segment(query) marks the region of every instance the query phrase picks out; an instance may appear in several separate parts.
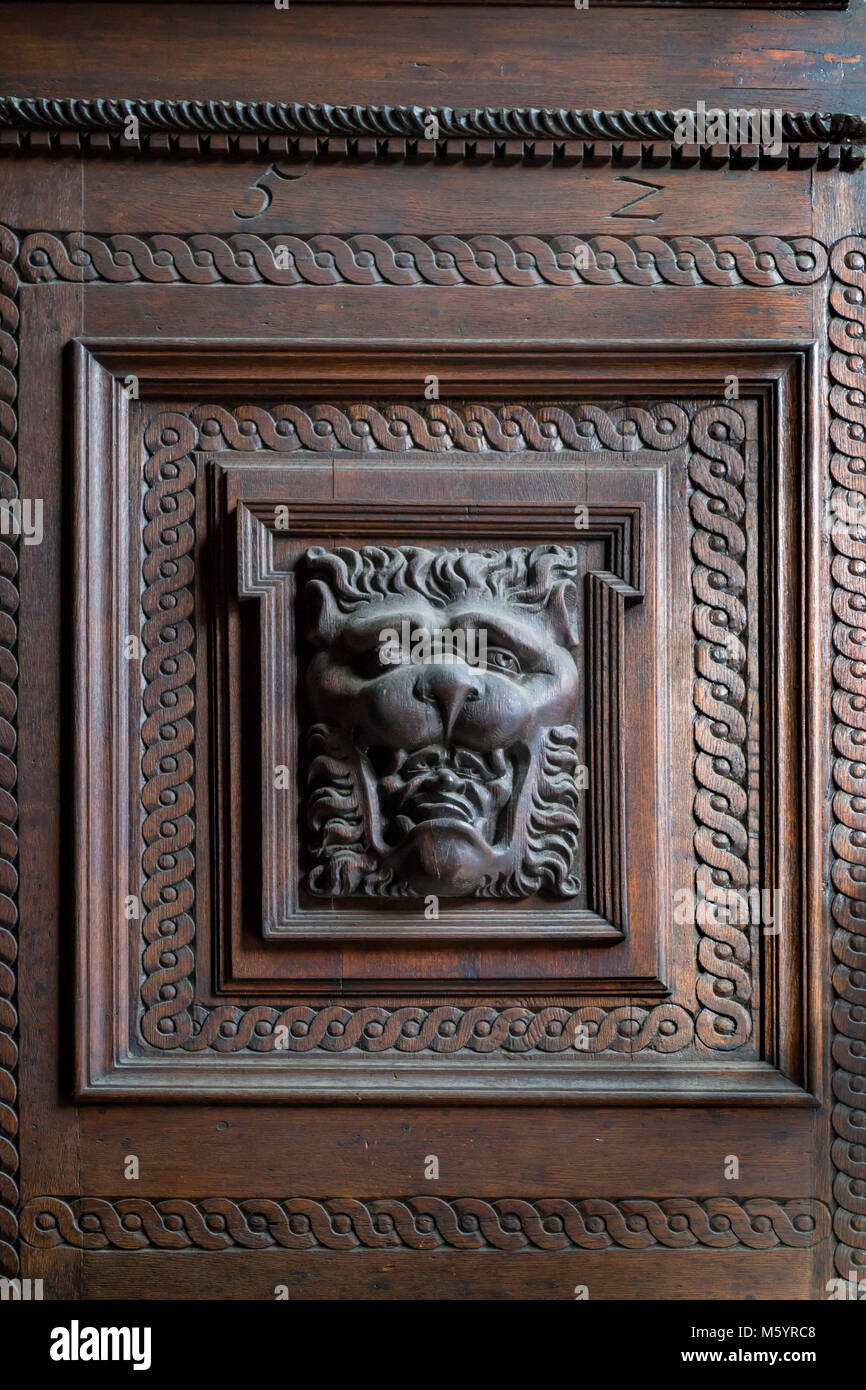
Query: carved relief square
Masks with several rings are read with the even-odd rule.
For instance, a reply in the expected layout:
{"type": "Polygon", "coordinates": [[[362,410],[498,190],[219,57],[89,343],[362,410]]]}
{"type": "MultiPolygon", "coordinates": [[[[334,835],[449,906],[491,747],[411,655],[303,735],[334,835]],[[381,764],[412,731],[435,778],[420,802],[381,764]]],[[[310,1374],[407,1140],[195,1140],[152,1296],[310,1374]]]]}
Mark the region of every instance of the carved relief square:
{"type": "Polygon", "coordinates": [[[576,855],[580,826],[581,760],[575,714],[579,681],[580,604],[575,548],[541,545],[479,550],[464,547],[376,546],[307,549],[304,599],[315,653],[307,671],[307,696],[315,722],[307,731],[306,816],[313,864],[306,879],[310,892],[330,899],[362,894],[375,898],[431,894],[452,898],[521,899],[534,895],[571,898],[579,889],[576,855]]]}
{"type": "Polygon", "coordinates": [[[240,624],[258,629],[249,654],[260,673],[259,694],[245,704],[231,696],[241,676],[228,676],[228,696],[239,741],[260,721],[261,783],[260,838],[250,837],[251,803],[244,804],[249,879],[261,855],[263,936],[293,939],[373,929],[378,936],[509,935],[528,940],[543,932],[586,941],[617,943],[628,935],[624,789],[625,766],[624,663],[627,607],[640,607],[648,482],[621,486],[629,498],[586,505],[586,528],[577,535],[572,506],[542,504],[530,515],[496,503],[475,506],[470,523],[462,506],[404,500],[395,523],[392,504],[360,500],[350,508],[298,499],[293,464],[284,473],[230,460],[215,470],[237,519],[240,624]],[[594,757],[605,762],[591,790],[588,765],[594,757]],[[448,915],[423,917],[429,899],[448,915]]]}

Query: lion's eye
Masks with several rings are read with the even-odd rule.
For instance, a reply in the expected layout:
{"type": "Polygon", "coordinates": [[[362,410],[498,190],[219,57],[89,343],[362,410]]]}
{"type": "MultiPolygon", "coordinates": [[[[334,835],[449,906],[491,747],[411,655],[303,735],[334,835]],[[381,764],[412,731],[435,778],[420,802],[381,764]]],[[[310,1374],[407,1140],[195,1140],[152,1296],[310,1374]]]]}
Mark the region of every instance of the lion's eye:
{"type": "Polygon", "coordinates": [[[496,670],[510,675],[520,674],[521,669],[517,658],[509,651],[499,648],[487,648],[486,664],[489,669],[496,670]]]}

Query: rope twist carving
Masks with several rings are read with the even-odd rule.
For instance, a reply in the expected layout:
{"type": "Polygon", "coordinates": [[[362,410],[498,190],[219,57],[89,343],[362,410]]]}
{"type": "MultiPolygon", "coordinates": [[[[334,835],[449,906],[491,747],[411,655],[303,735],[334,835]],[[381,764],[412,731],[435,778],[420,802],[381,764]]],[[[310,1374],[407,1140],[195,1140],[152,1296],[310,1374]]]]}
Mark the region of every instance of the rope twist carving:
{"type": "MultiPolygon", "coordinates": [[[[17,762],[17,641],[18,573],[17,542],[14,534],[0,539],[0,1272],[13,1278],[18,1272],[18,1126],[17,963],[18,917],[17,762]]],[[[12,232],[0,225],[0,498],[11,500],[17,496],[17,448],[18,278],[15,268],[19,244],[12,232]]]]}
{"type": "Polygon", "coordinates": [[[699,862],[696,875],[699,937],[697,995],[703,1007],[696,1022],[696,1034],[709,1047],[726,1050],[741,1046],[750,1038],[752,985],[747,901],[736,910],[737,895],[748,890],[748,805],[746,789],[745,634],[747,628],[743,481],[746,467],[740,447],[745,437],[745,422],[737,412],[724,406],[698,411],[692,423],[693,452],[688,469],[694,489],[689,503],[695,528],[692,538],[696,680],[694,686],[696,759],[695,850],[699,862]]]}
{"type": "Polygon", "coordinates": [[[831,505],[834,657],[832,671],[834,818],[831,839],[833,991],[833,1087],[836,1104],[832,1111],[836,1253],[836,1268],[841,1275],[866,1269],[866,524],[866,396],[864,392],[866,313],[866,238],[852,235],[836,244],[831,251],[830,328],[830,367],[831,505]]]}
{"type": "Polygon", "coordinates": [[[781,1201],[759,1198],[739,1202],[728,1197],[607,1200],[547,1198],[531,1201],[509,1197],[492,1201],[469,1197],[446,1199],[427,1195],[404,1198],[365,1199],[336,1198],[164,1200],[38,1197],[25,1204],[21,1229],[28,1244],[43,1249],[65,1245],[87,1250],[202,1249],[216,1252],[234,1249],[336,1250],[375,1249],[541,1250],[693,1248],[766,1250],[781,1247],[805,1249],[817,1244],[829,1234],[829,1214],[823,1203],[804,1199],[781,1201]]]}
{"type": "Polygon", "coordinates": [[[197,434],[191,422],[181,415],[159,415],[148,427],[144,439],[148,452],[145,464],[142,661],[143,696],[142,761],[143,840],[142,934],[144,938],[142,1000],[146,1007],[141,1027],[148,1042],[158,1048],[175,1047],[189,1036],[192,988],[194,920],[193,915],[193,735],[194,629],[190,620],[193,612],[193,484],[195,467],[189,455],[197,434]]]}
{"type": "Polygon", "coordinates": [[[301,237],[284,233],[263,237],[250,233],[134,236],[129,234],[100,236],[78,231],[61,236],[39,231],[24,238],[19,259],[21,278],[34,283],[56,280],[90,281],[294,286],[339,284],[415,286],[661,286],[769,286],[813,283],[827,273],[826,251],[818,240],[806,237],[724,235],[715,237],[637,235],[629,237],[560,235],[555,237],[482,235],[469,237],[360,234],[345,238],[329,234],[301,237]]]}

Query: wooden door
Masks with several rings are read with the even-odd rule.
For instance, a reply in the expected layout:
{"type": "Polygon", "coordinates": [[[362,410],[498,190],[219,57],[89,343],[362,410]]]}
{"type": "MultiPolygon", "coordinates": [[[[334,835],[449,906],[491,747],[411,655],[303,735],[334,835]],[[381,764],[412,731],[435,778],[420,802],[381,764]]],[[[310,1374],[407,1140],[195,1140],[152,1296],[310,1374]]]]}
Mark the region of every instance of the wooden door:
{"type": "Polygon", "coordinates": [[[817,1299],[849,1297],[866,1257],[862,1191],[866,718],[863,127],[853,14],[633,10],[560,6],[150,6],[136,46],[123,46],[118,8],[2,6],[0,394],[3,535],[0,605],[3,1030],[2,1251],[8,1278],[40,1279],[50,1299],[817,1299]],[[732,90],[769,125],[683,132],[683,103],[728,109],[732,90]],[[826,55],[804,86],[796,52],[826,55]]]}

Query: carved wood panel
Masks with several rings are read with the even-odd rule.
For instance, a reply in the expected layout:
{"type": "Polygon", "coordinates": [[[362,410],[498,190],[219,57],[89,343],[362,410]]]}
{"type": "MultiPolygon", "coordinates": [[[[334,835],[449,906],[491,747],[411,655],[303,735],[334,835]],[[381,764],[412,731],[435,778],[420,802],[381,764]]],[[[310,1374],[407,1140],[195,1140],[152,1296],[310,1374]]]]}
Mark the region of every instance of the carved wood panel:
{"type": "MultiPolygon", "coordinates": [[[[359,935],[358,904],[338,918],[339,897],[414,897],[416,914],[389,914],[388,934],[405,939],[418,931],[417,902],[425,893],[387,866],[389,829],[382,825],[374,761],[384,753],[374,743],[399,727],[394,692],[402,688],[406,720],[447,696],[458,670],[474,684],[465,691],[498,729],[512,703],[512,761],[497,770],[500,857],[511,843],[521,846],[519,857],[474,883],[453,882],[448,871],[426,886],[437,899],[436,928],[424,927],[421,935],[520,932],[521,918],[488,911],[469,922],[438,914],[438,897],[508,901],[542,898],[547,909],[527,931],[579,935],[584,939],[621,939],[626,919],[624,853],[616,820],[625,780],[615,732],[606,773],[595,782],[593,844],[597,863],[591,877],[584,868],[586,836],[581,837],[579,804],[588,776],[579,745],[607,738],[621,717],[622,690],[603,675],[622,654],[621,603],[639,600],[643,517],[640,503],[591,504],[580,517],[582,549],[566,543],[576,538],[575,507],[538,504],[531,519],[505,502],[462,505],[358,502],[351,506],[298,501],[298,471],[260,473],[228,461],[222,467],[241,498],[248,478],[290,501],[238,500],[239,595],[260,597],[262,714],[262,820],[268,894],[264,935],[278,935],[298,915],[293,940],[300,939],[299,897],[331,900],[327,920],[359,935]],[[328,662],[331,594],[316,572],[337,573],[348,614],[357,612],[376,651],[353,646],[336,677],[328,662]],[[547,537],[547,543],[497,550],[383,544],[391,531],[405,542],[432,530],[442,537],[475,535],[480,546],[507,535],[547,537]],[[321,723],[322,699],[333,701],[332,677],[346,684],[369,678],[374,652],[381,652],[373,678],[339,724],[321,723]],[[584,740],[572,725],[543,726],[525,742],[534,713],[560,689],[567,703],[554,708],[587,714],[584,740]],[[369,699],[387,702],[371,752],[358,755],[354,744],[363,738],[363,709],[369,699]],[[433,608],[466,614],[474,600],[477,624],[452,642],[451,630],[433,622],[433,608]],[[298,542],[305,535],[360,535],[383,543],[333,549],[298,542]],[[618,596],[609,616],[601,616],[589,598],[595,581],[618,596]],[[617,570],[586,574],[582,551],[590,546],[617,570]],[[581,688],[577,647],[599,690],[591,702],[581,688]],[[583,901],[576,911],[551,917],[550,908],[564,898],[583,901]],[[523,643],[525,672],[498,642],[523,643]],[[310,857],[304,870],[293,827],[299,819],[310,857]],[[427,606],[428,626],[414,630],[411,604],[427,606]],[[548,587],[556,576],[568,599],[554,597],[551,619],[548,587]],[[281,792],[305,780],[307,791],[287,798],[281,792]],[[570,645],[548,655],[557,632],[570,645]],[[504,593],[526,596],[509,609],[504,593]],[[498,669],[486,663],[489,642],[498,669]],[[604,914],[615,893],[619,906],[604,914]],[[286,675],[293,651],[296,670],[286,675]]],[[[467,709],[468,759],[485,736],[474,732],[476,711],[467,709]]],[[[406,731],[409,751],[424,757],[424,746],[406,731]]],[[[475,774],[492,779],[494,768],[476,763],[475,774]]]]}
{"type": "MultiPolygon", "coordinates": [[[[822,1098],[819,1027],[807,1018],[806,991],[822,988],[797,926],[804,900],[793,887],[781,942],[753,919],[752,896],[792,851],[779,843],[779,820],[801,810],[812,847],[821,833],[794,774],[786,783],[777,751],[807,709],[782,667],[791,641],[817,641],[801,587],[786,604],[767,534],[791,548],[823,481],[817,454],[792,458],[779,443],[803,401],[812,422],[817,388],[801,341],[750,356],[744,399],[724,404],[701,385],[699,369],[640,371],[640,391],[622,391],[622,360],[579,400],[532,373],[495,396],[483,372],[441,404],[369,388],[314,401],[277,365],[260,392],[218,364],[210,391],[197,393],[204,369],[167,349],[139,405],[124,399],[118,365],[123,352],[145,381],[155,359],[97,344],[78,346],[77,401],[93,437],[79,436],[77,487],[84,488],[98,450],[116,483],[110,510],[77,515],[78,605],[109,620],[76,659],[118,676],[109,717],[83,698],[89,770],[78,753],[78,808],[110,768],[121,775],[114,823],[122,864],[79,892],[79,1095],[120,1099],[245,1095],[344,1100],[395,1094],[454,1100],[478,1099],[493,1080],[515,1099],[623,1095],[800,1105],[822,1098]],[[345,647],[359,654],[353,621],[408,590],[448,620],[468,597],[509,630],[542,614],[549,654],[577,675],[556,722],[536,724],[520,752],[471,729],[474,705],[500,728],[518,672],[507,662],[464,677],[426,660],[394,663],[404,685],[392,717],[374,725],[411,757],[378,771],[369,689],[347,710],[345,647]],[[634,769],[624,741],[637,714],[628,687],[635,623],[651,609],[672,643],[666,674],[679,671],[692,741],[671,845],[687,851],[688,888],[703,911],[643,937],[633,869],[634,769]],[[590,500],[586,535],[574,529],[578,493],[513,505],[506,521],[486,495],[390,515],[400,496],[371,501],[360,486],[366,467],[428,467],[457,457],[479,477],[492,459],[558,480],[648,471],[678,479],[657,509],[646,495],[590,500]],[[446,935],[458,956],[462,931],[479,935],[481,957],[507,935],[548,954],[553,970],[468,976],[453,962],[416,989],[398,970],[403,941],[415,959],[446,935]],[[449,858],[404,846],[446,806],[459,809],[449,858]],[[373,930],[384,969],[333,983],[334,942],[356,960],[373,930]],[[285,721],[296,744],[286,807],[267,793],[285,721]],[[258,776],[235,775],[220,751],[239,731],[243,754],[260,738],[258,776]],[[320,466],[345,490],[337,496],[298,497],[298,477],[320,466]],[[122,670],[112,644],[136,630],[141,664],[122,670]],[[441,918],[398,916],[430,893],[447,903],[441,918]],[[286,670],[288,653],[303,649],[316,669],[307,681],[286,670]],[[579,974],[576,951],[629,962],[579,974]],[[255,658],[260,710],[238,675],[255,658]],[[441,798],[412,802],[414,773],[441,798]],[[141,918],[117,913],[125,895],[140,896],[141,918]],[[120,578],[114,591],[93,577],[102,563],[120,578]],[[230,862],[234,814],[245,858],[230,862]],[[329,925],[297,927],[323,909],[329,925]],[[281,536],[276,508],[294,518],[281,536]]],[[[39,232],[18,236],[2,230],[2,467],[14,476],[18,289],[133,282],[225,294],[243,283],[287,290],[306,285],[655,289],[806,290],[827,278],[833,631],[832,1019],[833,1226],[839,1274],[862,1266],[862,809],[861,553],[863,238],[847,236],[828,249],[812,238],[123,236],[39,232]],[[291,241],[289,269],[274,258],[278,242],[291,241]]],[[[830,1204],[818,1199],[581,1198],[139,1199],[30,1195],[19,1212],[28,1249],[371,1249],[814,1248],[827,1238],[830,1204]]],[[[15,935],[15,545],[4,546],[5,820],[2,1199],[5,1268],[17,1269],[15,935]]],[[[109,863],[104,839],[79,836],[78,884],[109,863]]]]}
{"type": "MultiPolygon", "coordinates": [[[[340,1070],[292,1075],[284,1069],[289,1055],[394,1055],[527,1053],[570,1063],[559,1084],[603,1085],[586,1070],[594,1056],[679,1055],[692,1069],[658,1076],[662,1086],[699,1085],[702,1055],[741,1053],[749,1062],[728,1071],[729,1086],[783,1094],[799,1070],[769,1038],[788,1029],[772,975],[760,973],[761,935],[752,913],[764,819],[758,792],[760,705],[758,599],[757,506],[776,507],[783,481],[761,452],[758,399],[737,406],[655,402],[625,406],[292,405],[144,410],[142,695],[143,791],[141,1038],[176,1066],[184,1053],[260,1056],[263,1084],[281,1089],[339,1083],[340,1070]],[[595,551],[574,620],[584,628],[583,756],[597,768],[582,863],[584,908],[540,894],[500,900],[445,893],[443,916],[430,920],[421,910],[426,881],[381,908],[378,894],[311,894],[305,877],[320,860],[320,841],[305,841],[304,689],[290,652],[311,620],[303,599],[312,557],[361,593],[376,593],[376,563],[405,574],[408,540],[419,539],[412,558],[428,574],[437,555],[452,577],[460,564],[499,565],[505,583],[513,562],[482,548],[487,535],[524,541],[516,560],[576,564],[575,536],[595,551]],[[694,765],[680,767],[672,843],[691,859],[686,893],[698,905],[683,931],[674,911],[676,878],[661,899],[648,899],[627,875],[627,841],[653,818],[630,815],[623,773],[652,787],[655,763],[622,753],[639,726],[639,707],[628,691],[628,627],[649,603],[652,622],[682,626],[679,721],[694,737],[694,765]],[[400,495],[420,445],[476,500],[449,507],[400,495]],[[591,937],[579,951],[535,952],[505,986],[519,996],[503,1004],[483,993],[485,977],[501,991],[509,968],[495,938],[550,939],[585,929],[591,937]],[[485,456],[508,452],[542,490],[530,511],[494,502],[498,475],[485,456]],[[489,938],[471,994],[450,951],[472,933],[489,938]],[[671,567],[663,576],[655,552],[670,505],[689,525],[665,543],[671,567]],[[260,671],[250,704],[239,671],[249,661],[260,671]],[[340,454],[340,489],[353,488],[353,504],[334,503],[331,493],[340,454]],[[553,989],[579,996],[553,1004],[531,997],[553,989]],[[425,984],[415,982],[417,950],[426,953],[425,984]],[[659,478],[674,500],[654,511],[659,478]],[[551,486],[569,499],[558,507],[542,499],[551,486]],[[292,948],[280,959],[255,937],[292,948]],[[287,776],[288,797],[272,783],[274,768],[287,776]],[[428,999],[437,972],[446,997],[428,999]],[[203,712],[194,690],[215,691],[203,712]],[[259,777],[250,794],[249,765],[259,760],[259,777]],[[266,912],[255,915],[257,875],[266,912]],[[259,620],[241,634],[243,610],[259,620]],[[367,503],[366,487],[392,500],[367,503]],[[369,998],[376,981],[391,999],[369,998]],[[345,999],[332,1000],[337,976],[345,999]]],[[[94,1056],[82,1075],[85,1089],[113,1084],[94,1056]]],[[[112,392],[111,378],[91,359],[81,378],[112,392]]],[[[131,1072],[115,1072],[118,1086],[135,1086],[146,1050],[131,1072]]],[[[351,806],[342,844],[357,842],[357,809],[351,806]]],[[[441,575],[433,594],[451,603],[441,575]]],[[[466,1071],[444,1084],[473,1085],[466,1071]]],[[[223,1064],[218,1085],[235,1084],[223,1064]]]]}

